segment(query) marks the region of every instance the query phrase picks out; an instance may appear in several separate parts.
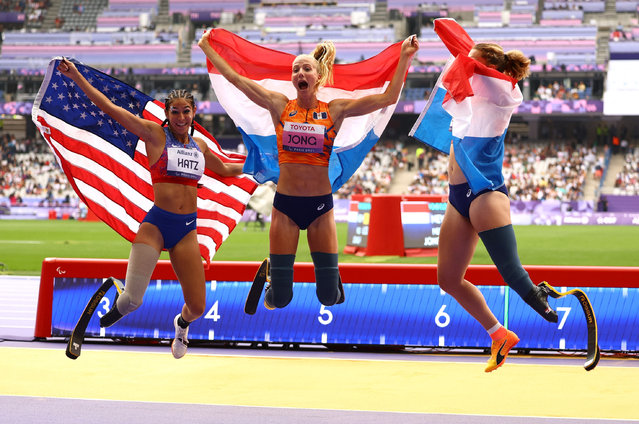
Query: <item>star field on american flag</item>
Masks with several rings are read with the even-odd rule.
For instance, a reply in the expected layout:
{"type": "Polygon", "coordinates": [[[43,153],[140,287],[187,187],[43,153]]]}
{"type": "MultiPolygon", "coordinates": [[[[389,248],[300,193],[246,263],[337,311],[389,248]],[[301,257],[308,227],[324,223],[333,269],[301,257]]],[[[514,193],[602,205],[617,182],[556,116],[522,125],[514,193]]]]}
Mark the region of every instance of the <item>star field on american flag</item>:
{"type": "MultiPolygon", "coordinates": [[[[41,109],[67,122],[73,122],[76,127],[87,130],[99,136],[133,157],[139,139],[136,135],[129,132],[117,122],[107,115],[91,102],[86,95],[71,79],[66,77],[58,69],[52,74],[50,85],[44,94],[41,109]]],[[[126,84],[95,69],[73,61],[76,67],[90,83],[110,99],[115,104],[141,117],[146,103],[153,100],[152,98],[126,84]]]]}

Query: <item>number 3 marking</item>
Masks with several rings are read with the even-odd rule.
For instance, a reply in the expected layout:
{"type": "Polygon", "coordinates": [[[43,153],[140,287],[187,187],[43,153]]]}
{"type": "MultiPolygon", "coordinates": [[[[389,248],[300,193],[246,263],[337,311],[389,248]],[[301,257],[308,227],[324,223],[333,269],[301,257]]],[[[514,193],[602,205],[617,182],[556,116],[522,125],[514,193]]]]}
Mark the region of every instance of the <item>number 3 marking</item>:
{"type": "Polygon", "coordinates": [[[104,310],[104,312],[103,312],[99,310],[97,312],[98,317],[100,317],[100,318],[106,314],[111,308],[110,307],[111,303],[109,298],[105,297],[103,297],[100,302],[100,304],[104,310]]]}

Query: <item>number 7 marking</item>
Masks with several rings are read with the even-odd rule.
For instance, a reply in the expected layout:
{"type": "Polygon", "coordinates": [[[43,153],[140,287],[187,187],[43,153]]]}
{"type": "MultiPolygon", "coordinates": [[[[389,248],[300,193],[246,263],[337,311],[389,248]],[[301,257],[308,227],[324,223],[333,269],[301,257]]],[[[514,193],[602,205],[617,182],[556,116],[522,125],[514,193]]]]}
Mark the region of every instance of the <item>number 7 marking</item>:
{"type": "Polygon", "coordinates": [[[558,325],[559,330],[563,329],[563,327],[571,311],[571,307],[558,307],[555,309],[559,312],[565,312],[565,313],[562,317],[558,325]]]}

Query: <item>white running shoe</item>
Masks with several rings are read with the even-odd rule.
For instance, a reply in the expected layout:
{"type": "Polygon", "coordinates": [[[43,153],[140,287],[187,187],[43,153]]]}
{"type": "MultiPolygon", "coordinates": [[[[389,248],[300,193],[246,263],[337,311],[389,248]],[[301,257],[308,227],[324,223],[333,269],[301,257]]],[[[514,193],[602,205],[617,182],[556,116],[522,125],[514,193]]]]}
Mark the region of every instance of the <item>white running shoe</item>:
{"type": "Polygon", "coordinates": [[[178,325],[178,319],[181,315],[179,313],[174,319],[175,337],[171,344],[171,348],[174,358],[179,359],[183,357],[186,353],[188,345],[188,341],[187,336],[188,332],[188,328],[183,328],[178,325]]]}

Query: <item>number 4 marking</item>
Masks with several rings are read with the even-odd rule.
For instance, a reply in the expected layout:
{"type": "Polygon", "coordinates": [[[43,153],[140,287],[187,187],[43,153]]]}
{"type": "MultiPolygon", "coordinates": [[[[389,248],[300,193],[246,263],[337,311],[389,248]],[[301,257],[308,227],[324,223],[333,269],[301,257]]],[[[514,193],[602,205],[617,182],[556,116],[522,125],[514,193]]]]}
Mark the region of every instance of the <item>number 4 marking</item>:
{"type": "Polygon", "coordinates": [[[218,312],[218,302],[217,299],[211,308],[207,313],[205,316],[206,319],[211,319],[215,322],[216,322],[221,318],[218,312]]]}
{"type": "Polygon", "coordinates": [[[558,325],[558,329],[561,330],[563,327],[571,311],[571,307],[558,307],[555,309],[559,312],[565,312],[565,313],[562,317],[558,325]]]}

